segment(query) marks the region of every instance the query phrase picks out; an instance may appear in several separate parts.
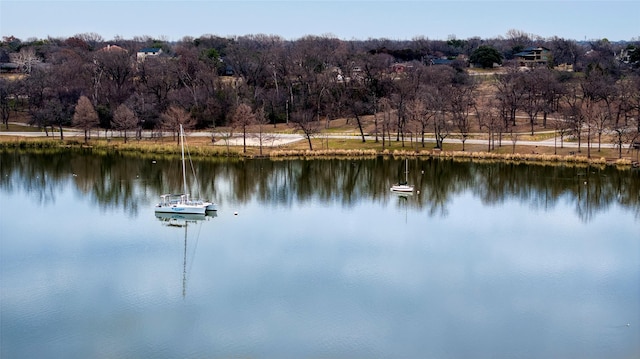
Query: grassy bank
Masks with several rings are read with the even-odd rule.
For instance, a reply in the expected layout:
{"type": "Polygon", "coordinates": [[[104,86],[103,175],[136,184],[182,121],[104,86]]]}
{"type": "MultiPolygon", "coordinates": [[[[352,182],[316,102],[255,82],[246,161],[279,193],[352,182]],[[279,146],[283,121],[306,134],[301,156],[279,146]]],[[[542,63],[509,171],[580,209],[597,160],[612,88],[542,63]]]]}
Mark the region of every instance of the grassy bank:
{"type": "MultiPolygon", "coordinates": [[[[587,157],[586,148],[577,154],[575,148],[561,148],[513,145],[509,143],[489,152],[486,145],[467,145],[463,152],[460,144],[445,144],[443,150],[432,149],[432,144],[423,145],[414,143],[405,143],[404,148],[400,142],[386,142],[384,150],[381,144],[373,141],[363,142],[359,138],[349,139],[317,138],[312,140],[313,150],[309,150],[307,141],[302,141],[278,147],[263,147],[261,152],[258,147],[248,147],[244,153],[242,146],[228,146],[220,144],[212,144],[209,138],[189,138],[189,152],[192,157],[201,157],[270,158],[274,159],[297,158],[370,158],[378,156],[391,157],[417,157],[462,160],[480,160],[554,164],[571,164],[613,166],[630,168],[638,164],[631,158],[632,152],[621,158],[617,158],[617,150],[613,149],[591,149],[591,157],[587,157]]],[[[126,143],[120,138],[90,140],[87,144],[75,138],[62,140],[51,138],[38,138],[1,136],[0,141],[0,149],[39,150],[51,150],[78,149],[90,151],[98,154],[114,152],[133,155],[164,156],[180,155],[180,146],[170,138],[156,139],[130,140],[126,143]]]]}

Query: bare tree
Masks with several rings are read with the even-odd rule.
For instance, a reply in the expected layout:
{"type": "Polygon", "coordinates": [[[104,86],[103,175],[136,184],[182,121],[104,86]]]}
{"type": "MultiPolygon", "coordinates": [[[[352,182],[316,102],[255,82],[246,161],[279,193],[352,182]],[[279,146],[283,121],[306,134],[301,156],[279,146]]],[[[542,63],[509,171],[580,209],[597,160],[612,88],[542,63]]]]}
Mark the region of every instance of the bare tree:
{"type": "Polygon", "coordinates": [[[243,140],[243,152],[247,153],[246,152],[246,141],[247,131],[248,127],[254,124],[256,120],[256,117],[252,110],[250,106],[246,104],[240,104],[235,110],[233,115],[231,124],[233,128],[240,128],[242,132],[243,140]]]}
{"type": "Polygon", "coordinates": [[[90,32],[86,33],[81,33],[74,35],[74,37],[83,40],[89,46],[91,50],[95,50],[99,44],[103,42],[104,40],[102,36],[97,33],[93,32],[90,32]]]}
{"type": "Polygon", "coordinates": [[[426,105],[427,101],[421,96],[409,101],[407,106],[407,110],[410,120],[410,122],[416,124],[416,136],[419,132],[421,138],[420,140],[423,148],[425,145],[425,134],[430,122],[436,113],[432,111],[426,105]]]}
{"type": "Polygon", "coordinates": [[[558,134],[560,137],[560,148],[564,148],[564,139],[571,130],[571,123],[564,119],[557,119],[554,123],[554,128],[556,136],[554,136],[554,154],[557,154],[557,148],[556,141],[558,134]]]}
{"type": "Polygon", "coordinates": [[[230,152],[230,140],[232,139],[233,135],[233,129],[229,127],[225,128],[219,128],[215,129],[212,133],[212,142],[216,143],[216,138],[218,138],[222,139],[226,147],[227,151],[227,156],[229,156],[230,152]]]}
{"type": "Polygon", "coordinates": [[[563,118],[570,126],[572,131],[578,142],[578,152],[581,152],[581,142],[583,127],[586,121],[586,118],[583,107],[583,99],[579,94],[578,89],[574,86],[570,86],[564,97],[563,106],[561,110],[563,118]]]}
{"type": "Polygon", "coordinates": [[[99,120],[98,115],[90,101],[86,96],[81,96],[75,108],[75,112],[73,116],[73,124],[78,127],[82,128],[84,131],[84,140],[87,144],[89,137],[89,133],[91,129],[95,127],[99,124],[99,120]]]}
{"type": "Polygon", "coordinates": [[[450,134],[452,127],[452,123],[447,116],[447,112],[450,104],[449,97],[453,91],[452,87],[455,80],[456,73],[453,68],[446,66],[433,66],[426,69],[424,82],[424,86],[421,91],[422,95],[425,100],[425,104],[432,117],[431,119],[436,143],[435,148],[439,149],[443,149],[443,143],[446,137],[450,134]]]}
{"type": "Polygon", "coordinates": [[[127,131],[136,129],[138,125],[138,118],[136,114],[124,104],[121,104],[116,110],[113,117],[112,125],[116,130],[123,131],[124,135],[124,142],[127,143],[127,131]]]}
{"type": "Polygon", "coordinates": [[[557,112],[559,107],[559,101],[563,93],[564,89],[556,75],[549,68],[538,68],[537,70],[540,75],[540,80],[541,84],[540,88],[541,92],[540,95],[543,99],[542,105],[543,121],[543,127],[546,128],[548,116],[551,113],[557,112]]]}
{"type": "Polygon", "coordinates": [[[515,131],[514,132],[514,127],[511,127],[510,131],[510,135],[512,144],[512,153],[515,154],[516,146],[517,142],[519,138],[519,133],[515,131]]]}
{"type": "Polygon", "coordinates": [[[637,136],[640,131],[640,76],[637,74],[620,80],[616,83],[617,95],[611,103],[612,115],[612,119],[610,122],[609,127],[615,137],[615,142],[618,149],[619,158],[622,158],[622,149],[628,142],[630,150],[634,146],[637,136]],[[634,128],[634,119],[639,127],[634,128]]]}
{"type": "Polygon", "coordinates": [[[528,114],[531,133],[532,137],[534,134],[534,126],[536,123],[538,114],[544,110],[545,99],[542,95],[543,91],[542,88],[545,81],[540,74],[545,69],[534,69],[530,71],[524,72],[520,78],[521,88],[522,93],[521,108],[528,114]]]}
{"type": "Polygon", "coordinates": [[[535,37],[535,35],[527,33],[521,30],[517,29],[509,29],[506,34],[507,43],[511,46],[512,50],[517,52],[520,51],[532,43],[532,37],[535,37]]]}
{"type": "Polygon", "coordinates": [[[169,130],[173,133],[174,138],[179,142],[179,130],[181,124],[185,131],[195,128],[195,122],[192,118],[188,112],[183,109],[176,106],[170,106],[161,116],[162,128],[169,130]]]}
{"type": "Polygon", "coordinates": [[[321,123],[314,120],[314,113],[310,110],[300,110],[292,114],[292,121],[295,125],[298,130],[302,131],[308,142],[310,150],[313,150],[312,139],[316,134],[320,132],[321,128],[321,123]]]}
{"type": "Polygon", "coordinates": [[[367,95],[365,87],[349,87],[347,91],[344,95],[349,100],[345,100],[346,105],[345,106],[350,115],[354,117],[356,121],[356,125],[358,128],[362,143],[366,142],[366,139],[362,123],[363,116],[371,113],[370,105],[367,101],[367,95]]]}
{"type": "Polygon", "coordinates": [[[618,88],[615,84],[615,79],[603,69],[597,65],[587,71],[585,78],[581,82],[582,95],[585,101],[585,110],[587,115],[588,135],[591,136],[591,130],[594,126],[598,137],[598,151],[600,151],[602,134],[614,117],[613,103],[617,97],[617,92],[618,88]]]}
{"type": "Polygon", "coordinates": [[[389,136],[389,142],[390,140],[390,132],[392,112],[392,104],[390,100],[386,97],[382,97],[378,102],[379,107],[382,114],[382,120],[380,126],[382,130],[382,148],[384,151],[387,140],[387,136],[389,136]]]}
{"type": "Polygon", "coordinates": [[[17,87],[14,82],[14,81],[2,78],[0,78],[0,112],[2,120],[2,124],[4,124],[6,129],[8,129],[8,125],[11,112],[12,103],[15,102],[14,98],[17,87]]]}
{"type": "Polygon", "coordinates": [[[601,150],[602,135],[608,128],[612,127],[613,123],[611,116],[611,111],[608,105],[604,102],[597,102],[592,105],[591,110],[591,120],[594,124],[598,139],[598,152],[602,151],[601,150]]]}
{"type": "Polygon", "coordinates": [[[259,153],[262,157],[263,153],[264,142],[274,138],[267,132],[265,132],[265,127],[269,124],[269,120],[266,116],[263,106],[255,111],[255,122],[258,126],[257,125],[258,132],[256,133],[259,143],[259,153]]]}
{"type": "Polygon", "coordinates": [[[473,86],[460,84],[461,85],[452,86],[449,101],[449,106],[453,122],[458,129],[461,137],[462,145],[462,151],[465,151],[465,143],[468,137],[471,128],[470,115],[470,111],[474,108],[475,102],[473,95],[473,86]]]}
{"type": "Polygon", "coordinates": [[[94,88],[94,104],[107,103],[112,110],[124,102],[130,96],[133,91],[133,79],[135,75],[132,56],[124,49],[117,46],[108,46],[96,52],[93,61],[94,66],[92,76],[92,80],[94,88]]]}
{"type": "Polygon", "coordinates": [[[20,68],[23,73],[30,74],[32,71],[34,65],[41,62],[41,58],[37,56],[34,47],[23,47],[20,52],[15,55],[13,60],[20,68]]]}
{"type": "Polygon", "coordinates": [[[584,51],[581,50],[579,45],[577,44],[575,40],[570,40],[554,36],[549,40],[549,44],[548,46],[551,50],[553,54],[554,65],[567,64],[571,65],[574,69],[576,67],[579,58],[584,51]]]}
{"type": "Polygon", "coordinates": [[[157,112],[161,113],[167,110],[170,105],[169,97],[169,93],[178,86],[178,80],[175,74],[175,61],[163,58],[149,58],[139,64],[138,80],[136,83],[139,87],[141,92],[151,95],[152,103],[147,104],[148,107],[152,106],[156,108],[157,112]]]}
{"type": "Polygon", "coordinates": [[[447,85],[438,86],[431,86],[428,95],[428,105],[434,112],[432,125],[436,143],[435,148],[439,149],[443,149],[443,143],[447,136],[450,134],[452,125],[447,117],[448,101],[448,96],[451,90],[451,84],[447,85]]]}
{"type": "Polygon", "coordinates": [[[516,113],[521,103],[523,92],[521,89],[521,83],[520,79],[521,75],[516,68],[507,68],[507,72],[504,74],[496,75],[496,79],[495,86],[497,91],[496,94],[496,98],[499,102],[499,106],[504,112],[505,127],[508,127],[509,120],[515,127],[516,121],[516,113]]]}
{"type": "Polygon", "coordinates": [[[496,132],[501,131],[502,121],[498,115],[492,111],[491,105],[485,107],[481,107],[476,104],[475,109],[476,115],[478,119],[480,129],[485,129],[488,133],[488,146],[487,150],[490,151],[495,148],[495,138],[496,132]]]}

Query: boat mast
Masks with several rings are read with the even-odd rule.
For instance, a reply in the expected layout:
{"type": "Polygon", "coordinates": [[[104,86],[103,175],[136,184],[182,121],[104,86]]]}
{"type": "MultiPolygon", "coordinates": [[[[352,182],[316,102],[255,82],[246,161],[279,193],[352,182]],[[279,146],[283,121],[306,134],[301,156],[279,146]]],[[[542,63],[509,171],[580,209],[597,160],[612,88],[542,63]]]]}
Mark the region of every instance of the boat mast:
{"type": "Polygon", "coordinates": [[[183,288],[182,295],[184,300],[186,296],[187,269],[187,235],[188,219],[185,223],[184,240],[184,247],[183,268],[183,280],[182,282],[183,288]]]}
{"type": "Polygon", "coordinates": [[[184,134],[182,124],[180,124],[180,129],[181,149],[182,163],[182,167],[184,194],[186,196],[186,200],[188,200],[187,188],[186,177],[186,169],[185,165],[184,148],[184,134]]]}

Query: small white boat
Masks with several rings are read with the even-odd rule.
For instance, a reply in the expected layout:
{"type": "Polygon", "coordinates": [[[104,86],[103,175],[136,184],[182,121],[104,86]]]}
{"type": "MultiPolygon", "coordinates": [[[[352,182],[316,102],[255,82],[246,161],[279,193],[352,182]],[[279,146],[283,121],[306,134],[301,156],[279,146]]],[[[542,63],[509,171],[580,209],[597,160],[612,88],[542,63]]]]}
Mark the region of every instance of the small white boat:
{"type": "Polygon", "coordinates": [[[184,150],[184,133],[182,125],[180,125],[180,134],[182,161],[182,172],[184,192],[183,194],[174,195],[170,194],[164,194],[160,196],[160,202],[156,204],[154,211],[157,213],[171,213],[194,214],[204,214],[208,211],[216,211],[217,207],[215,203],[198,199],[192,199],[188,193],[187,189],[185,157],[184,150]]]}
{"type": "Polygon", "coordinates": [[[414,189],[414,186],[408,184],[408,159],[406,159],[405,162],[405,181],[391,186],[390,190],[393,192],[400,193],[413,193],[414,189]]]}

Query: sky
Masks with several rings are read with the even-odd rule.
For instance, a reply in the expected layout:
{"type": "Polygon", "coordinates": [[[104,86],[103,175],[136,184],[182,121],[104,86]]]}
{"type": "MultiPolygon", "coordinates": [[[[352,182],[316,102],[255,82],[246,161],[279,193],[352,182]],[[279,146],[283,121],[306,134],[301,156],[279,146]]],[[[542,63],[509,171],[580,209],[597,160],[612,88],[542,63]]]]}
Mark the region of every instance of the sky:
{"type": "Polygon", "coordinates": [[[290,0],[286,1],[219,1],[215,0],[177,1],[148,0],[138,1],[106,0],[73,0],[69,1],[47,0],[0,0],[0,36],[14,36],[24,41],[33,38],[65,38],[81,33],[97,33],[107,41],[118,37],[130,39],[136,36],[148,36],[169,41],[177,41],[186,36],[195,37],[210,34],[224,37],[254,34],[277,35],[285,39],[294,40],[308,35],[323,36],[328,35],[345,40],[387,39],[394,40],[410,40],[420,36],[434,40],[505,37],[507,32],[512,29],[547,38],[554,36],[576,40],[589,40],[606,38],[612,41],[640,39],[640,0],[612,1],[589,1],[585,0],[537,1],[482,1],[478,0],[456,1],[419,0],[411,1],[373,1],[369,0],[327,1],[290,0]]]}

